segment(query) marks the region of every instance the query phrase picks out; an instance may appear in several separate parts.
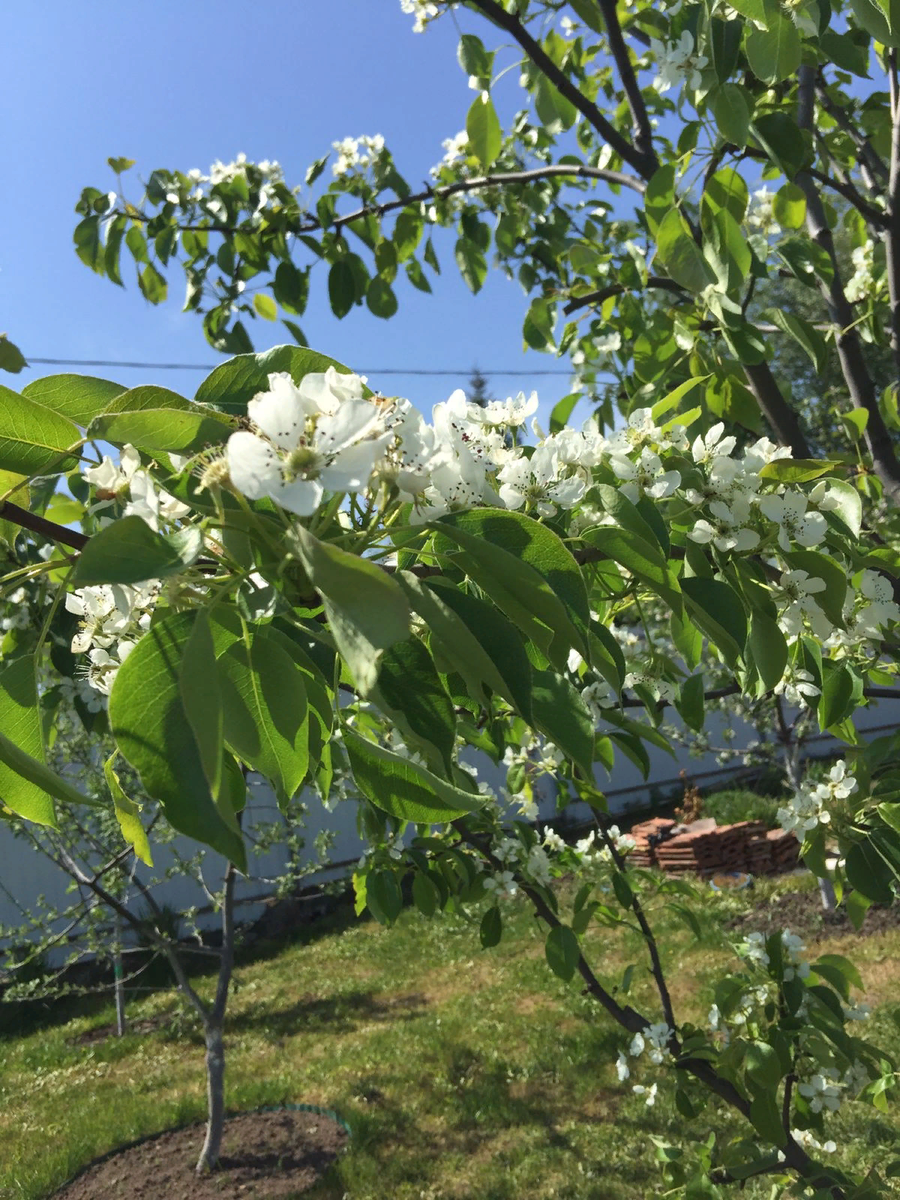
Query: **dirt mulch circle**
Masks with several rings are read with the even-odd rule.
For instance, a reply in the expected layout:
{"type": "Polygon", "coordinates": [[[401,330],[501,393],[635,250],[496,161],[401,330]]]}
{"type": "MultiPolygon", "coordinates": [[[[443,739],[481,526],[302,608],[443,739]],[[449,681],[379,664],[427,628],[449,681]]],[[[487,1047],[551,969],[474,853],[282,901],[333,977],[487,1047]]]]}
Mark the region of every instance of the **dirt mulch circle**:
{"type": "MultiPolygon", "coordinates": [[[[808,940],[837,936],[861,938],[900,927],[900,902],[890,906],[874,906],[867,911],[861,929],[857,931],[850,920],[844,907],[831,911],[823,910],[818,891],[781,894],[769,905],[758,907],[730,919],[725,925],[729,929],[746,932],[757,930],[768,933],[776,929],[785,929],[808,940]]],[[[748,890],[743,895],[752,898],[752,892],[748,890]]]]}
{"type": "MultiPolygon", "coordinates": [[[[68,1040],[68,1044],[75,1046],[91,1045],[103,1042],[118,1035],[118,1029],[116,1023],[111,1023],[89,1030],[68,1040]]],[[[147,1034],[165,1027],[171,1020],[170,1013],[138,1020],[128,1021],[125,1028],[125,1034],[147,1034]]]]}
{"type": "Polygon", "coordinates": [[[201,1177],[193,1173],[206,1130],[202,1123],[167,1132],[122,1149],[86,1168],[80,1175],[52,1195],[52,1200],[195,1200],[289,1200],[304,1193],[323,1175],[347,1143],[348,1134],[342,1124],[324,1113],[286,1110],[246,1113],[229,1118],[225,1124],[219,1169],[201,1177]]]}

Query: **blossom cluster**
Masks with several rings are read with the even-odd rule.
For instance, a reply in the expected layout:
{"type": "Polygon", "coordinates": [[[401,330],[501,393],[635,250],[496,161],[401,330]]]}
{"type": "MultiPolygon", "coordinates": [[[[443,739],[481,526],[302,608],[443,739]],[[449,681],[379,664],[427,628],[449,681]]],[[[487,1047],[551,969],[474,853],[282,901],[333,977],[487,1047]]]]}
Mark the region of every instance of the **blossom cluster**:
{"type": "Polygon", "coordinates": [[[332,167],[333,176],[340,177],[346,175],[355,170],[363,170],[372,165],[384,150],[385,144],[384,138],[380,134],[371,136],[365,135],[358,138],[348,137],[333,143],[333,147],[338,156],[332,167]]]}
{"type": "Polygon", "coordinates": [[[782,828],[802,836],[814,829],[818,824],[827,824],[830,820],[830,806],[836,801],[845,799],[857,790],[857,780],[848,770],[846,762],[840,759],[830,770],[825,780],[819,782],[805,781],[785,805],[778,809],[777,816],[782,828]]]}

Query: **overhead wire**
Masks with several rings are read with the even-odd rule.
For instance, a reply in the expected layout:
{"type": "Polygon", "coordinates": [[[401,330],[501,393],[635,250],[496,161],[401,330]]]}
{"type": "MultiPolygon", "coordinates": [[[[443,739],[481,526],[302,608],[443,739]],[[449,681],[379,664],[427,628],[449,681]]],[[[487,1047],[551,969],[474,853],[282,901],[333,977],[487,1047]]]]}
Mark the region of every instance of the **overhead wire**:
{"type": "MultiPolygon", "coordinates": [[[[457,377],[463,375],[471,375],[474,369],[488,377],[508,377],[571,376],[573,371],[562,369],[519,369],[507,370],[482,368],[471,365],[465,368],[451,369],[417,368],[360,368],[361,373],[372,375],[396,375],[457,377]]],[[[76,359],[33,357],[29,356],[27,364],[82,367],[95,367],[130,368],[152,370],[199,370],[210,372],[222,364],[176,363],[109,360],[105,359],[76,359]]]]}

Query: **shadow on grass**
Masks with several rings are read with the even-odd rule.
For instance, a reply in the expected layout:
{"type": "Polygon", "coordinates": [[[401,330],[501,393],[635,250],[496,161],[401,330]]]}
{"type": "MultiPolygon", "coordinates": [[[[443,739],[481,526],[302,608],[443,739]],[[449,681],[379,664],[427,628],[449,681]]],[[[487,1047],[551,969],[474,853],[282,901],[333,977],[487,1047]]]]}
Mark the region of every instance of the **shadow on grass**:
{"type": "MultiPolygon", "coordinates": [[[[528,1187],[520,1171],[511,1175],[509,1167],[532,1158],[537,1176],[542,1169],[541,1161],[553,1156],[562,1175],[587,1168],[601,1190],[609,1146],[633,1145],[656,1130],[653,1115],[630,1117],[621,1114],[621,1093],[599,1086],[593,1093],[574,1101],[564,1082],[552,1073],[518,1079],[515,1064],[477,1052],[465,1041],[455,1040],[436,1047],[436,1057],[421,1061],[420,1086],[412,1090],[403,1079],[392,1080],[375,1073],[358,1078],[342,1109],[354,1132],[345,1156],[309,1194],[309,1200],[326,1200],[345,1194],[366,1199],[391,1194],[392,1187],[421,1188],[424,1196],[443,1184],[450,1164],[456,1186],[472,1187],[452,1195],[478,1195],[479,1200],[521,1200],[528,1187]],[[457,1173],[462,1161],[465,1185],[457,1173]]],[[[596,1191],[597,1196],[635,1197],[652,1194],[657,1171],[652,1153],[642,1156],[615,1155],[614,1171],[618,1191],[596,1191]]]]}
{"type": "Polygon", "coordinates": [[[309,1032],[343,1034],[373,1022],[405,1022],[420,1016],[427,1006],[424,995],[414,994],[381,998],[371,991],[355,990],[321,997],[303,997],[286,1007],[279,1009],[260,1007],[236,1014],[229,1019],[229,1034],[261,1032],[269,1036],[287,1036],[309,1032]]]}

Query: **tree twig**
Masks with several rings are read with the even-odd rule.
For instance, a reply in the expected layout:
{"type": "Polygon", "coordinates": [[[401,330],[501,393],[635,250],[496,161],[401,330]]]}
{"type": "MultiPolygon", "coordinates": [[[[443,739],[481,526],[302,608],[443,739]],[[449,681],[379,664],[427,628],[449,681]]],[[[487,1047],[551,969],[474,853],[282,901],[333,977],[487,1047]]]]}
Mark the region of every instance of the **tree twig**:
{"type": "Polygon", "coordinates": [[[553,61],[516,16],[506,11],[497,0],[466,0],[469,7],[477,9],[493,23],[511,35],[528,57],[565,99],[569,101],[604,139],[618,156],[643,179],[648,181],[659,165],[654,152],[644,153],[622,135],[603,114],[594,102],[588,99],[553,61]]]}

